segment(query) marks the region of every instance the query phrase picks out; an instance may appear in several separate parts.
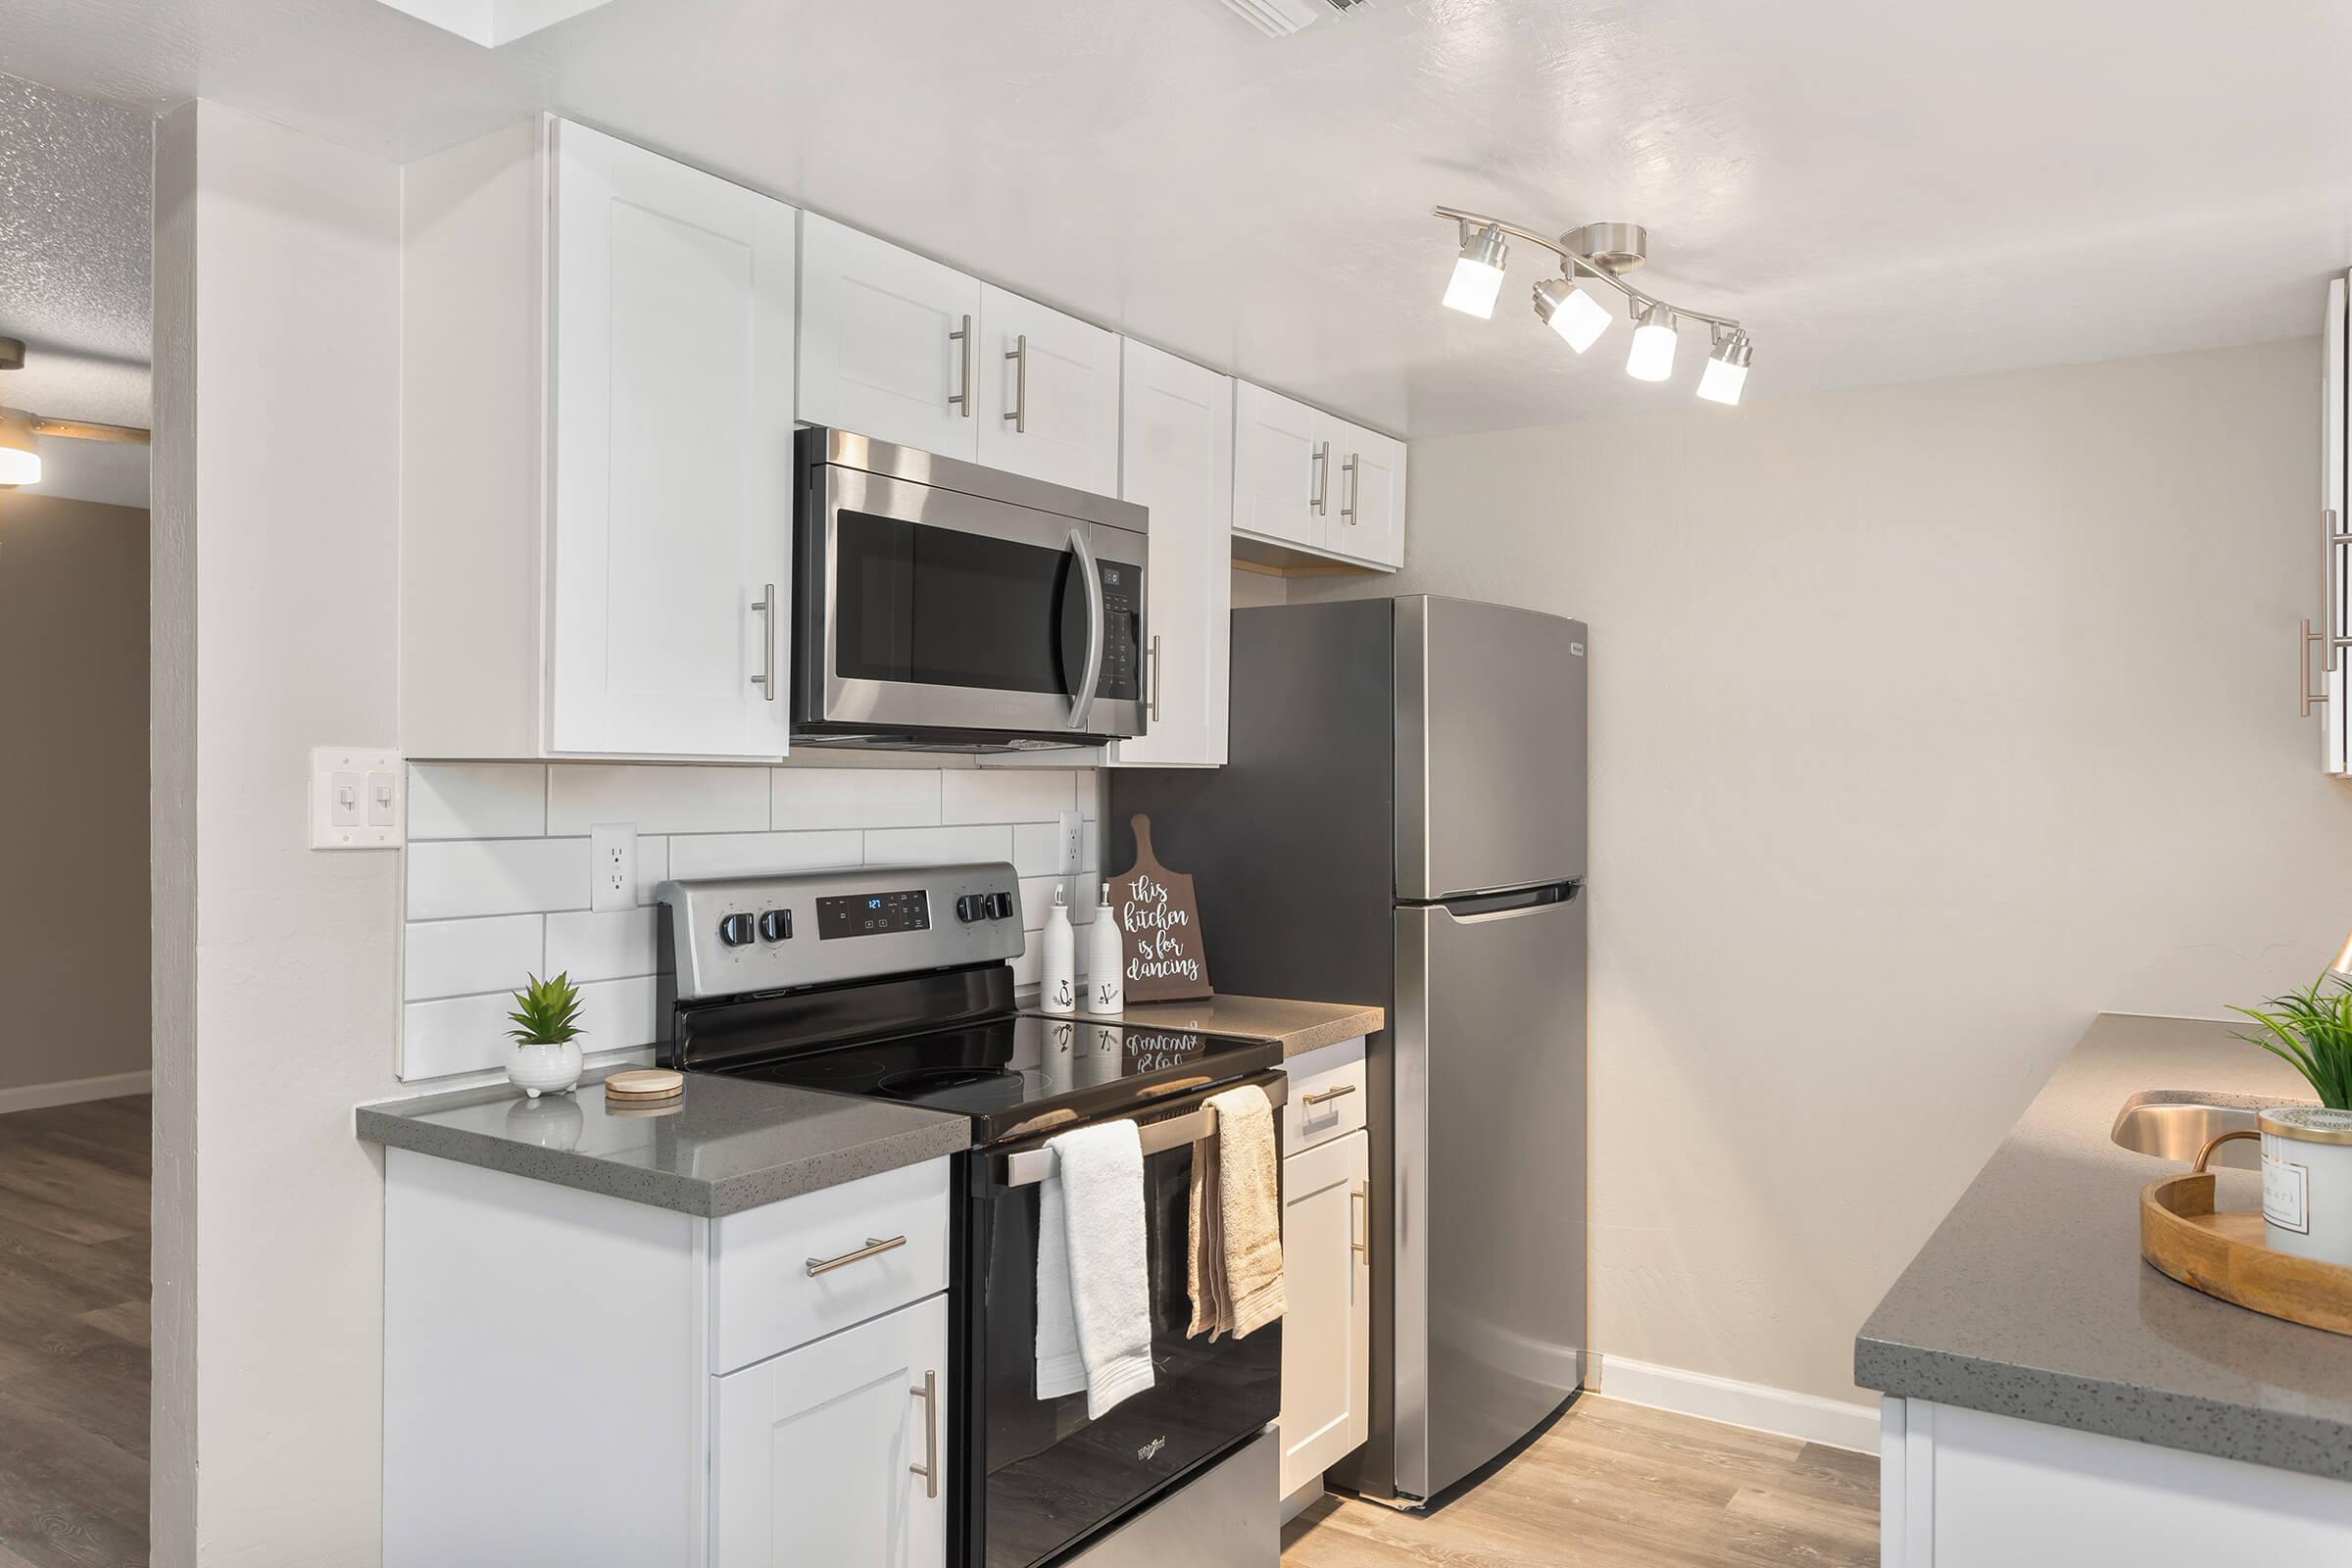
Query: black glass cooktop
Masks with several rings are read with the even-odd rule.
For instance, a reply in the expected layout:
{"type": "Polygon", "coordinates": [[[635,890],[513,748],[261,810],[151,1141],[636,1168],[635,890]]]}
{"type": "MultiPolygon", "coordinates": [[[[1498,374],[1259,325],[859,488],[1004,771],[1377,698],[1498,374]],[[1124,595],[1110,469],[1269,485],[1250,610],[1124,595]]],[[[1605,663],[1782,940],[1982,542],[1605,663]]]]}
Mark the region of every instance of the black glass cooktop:
{"type": "Polygon", "coordinates": [[[971,1116],[976,1145],[1042,1133],[1068,1122],[1129,1112],[1153,1101],[1280,1065],[1282,1050],[1276,1042],[1097,1022],[1082,1014],[1062,1018],[1005,1015],[970,1020],[950,1028],[810,1049],[776,1040],[772,1054],[739,1057],[720,1069],[733,1075],[826,1091],[871,1096],[971,1116]]]}

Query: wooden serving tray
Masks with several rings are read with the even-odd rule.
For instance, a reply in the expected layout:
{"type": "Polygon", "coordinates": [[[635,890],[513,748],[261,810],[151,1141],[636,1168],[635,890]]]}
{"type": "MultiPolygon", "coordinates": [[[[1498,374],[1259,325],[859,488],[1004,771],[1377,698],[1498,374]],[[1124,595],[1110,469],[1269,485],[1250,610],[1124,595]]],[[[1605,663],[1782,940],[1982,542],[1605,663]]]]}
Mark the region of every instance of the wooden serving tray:
{"type": "Polygon", "coordinates": [[[2209,1147],[2192,1172],[2152,1182],[2142,1190],[2140,1207],[2142,1257],[2162,1273],[2207,1295],[2258,1312],[2340,1334],[2352,1335],[2352,1268],[2279,1251],[2267,1245],[2263,1216],[2259,1211],[2215,1212],[2215,1176],[2202,1168],[2209,1147]]]}

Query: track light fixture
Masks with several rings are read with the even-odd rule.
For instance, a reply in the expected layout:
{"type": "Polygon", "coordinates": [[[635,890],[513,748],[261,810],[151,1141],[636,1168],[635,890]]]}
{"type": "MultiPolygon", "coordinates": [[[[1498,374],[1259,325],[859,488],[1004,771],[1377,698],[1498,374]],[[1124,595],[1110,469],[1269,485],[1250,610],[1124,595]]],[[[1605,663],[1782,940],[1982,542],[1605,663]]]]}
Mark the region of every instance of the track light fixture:
{"type": "Polygon", "coordinates": [[[1672,376],[1679,321],[1696,321],[1710,328],[1712,350],[1697,390],[1701,399],[1730,405],[1740,399],[1753,346],[1738,320],[1660,301],[1624,280],[1646,262],[1647,231],[1638,223],[1592,222],[1553,239],[1495,218],[1442,206],[1434,209],[1435,216],[1456,222],[1461,246],[1444,299],[1445,306],[1490,319],[1506,266],[1508,238],[1526,241],[1559,258],[1562,275],[1536,283],[1533,299],[1535,314],[1577,353],[1584,353],[1615,319],[1611,309],[1582,284],[1585,279],[1601,284],[1625,297],[1635,330],[1626,365],[1629,376],[1660,382],[1672,376]]]}
{"type": "MultiPolygon", "coordinates": [[[[40,483],[44,470],[37,436],[146,444],[151,432],[142,428],[44,417],[22,410],[0,407],[0,489],[40,483]]],[[[0,371],[22,369],[24,358],[24,344],[19,339],[0,337],[0,371]]]]}

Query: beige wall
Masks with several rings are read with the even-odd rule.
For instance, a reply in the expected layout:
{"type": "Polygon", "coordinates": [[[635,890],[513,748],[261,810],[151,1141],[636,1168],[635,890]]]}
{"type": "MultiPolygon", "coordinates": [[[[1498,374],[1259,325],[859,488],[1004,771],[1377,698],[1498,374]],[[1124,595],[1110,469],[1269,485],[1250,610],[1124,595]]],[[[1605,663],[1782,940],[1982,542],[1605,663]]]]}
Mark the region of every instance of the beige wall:
{"type": "Polygon", "coordinates": [[[8,898],[0,899],[0,1102],[10,1090],[146,1071],[149,1065],[147,817],[148,796],[146,601],[148,518],[145,511],[32,494],[0,492],[0,819],[12,827],[8,898]]]}
{"type": "MultiPolygon", "coordinates": [[[[2064,1053],[2099,1009],[2206,1014],[2317,973],[2352,922],[2352,796],[2319,772],[2317,722],[2300,720],[2291,680],[2297,616],[2318,613],[2318,350],[2298,342],[1413,443],[1407,570],[1395,586],[1522,604],[1587,618],[1592,626],[1592,1131],[1595,1343],[1604,1353],[1849,1399],[1852,1334],[2064,1053]]],[[[1294,599],[1362,591],[1301,579],[1294,599]]]]}

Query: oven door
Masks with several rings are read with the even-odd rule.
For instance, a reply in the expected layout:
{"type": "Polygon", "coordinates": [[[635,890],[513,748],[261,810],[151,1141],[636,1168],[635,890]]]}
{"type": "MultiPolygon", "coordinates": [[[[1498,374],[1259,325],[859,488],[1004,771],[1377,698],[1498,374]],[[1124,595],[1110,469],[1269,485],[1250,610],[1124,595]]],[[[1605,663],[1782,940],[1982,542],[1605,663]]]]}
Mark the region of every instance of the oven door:
{"type": "Polygon", "coordinates": [[[1144,535],[1053,512],[851,467],[812,465],[801,518],[803,601],[796,630],[796,725],[812,733],[973,732],[1078,744],[1143,733],[1144,535]]]}
{"type": "MultiPolygon", "coordinates": [[[[1153,1152],[1150,1128],[1197,1113],[1211,1090],[1155,1108],[1146,1128],[1145,1195],[1155,1385],[1090,1422],[1084,1392],[1042,1401],[1036,1395],[1038,1182],[1001,1149],[969,1155],[958,1329],[965,1378],[957,1486],[965,1568],[1033,1568],[1133,1512],[1180,1478],[1264,1429],[1280,1412],[1281,1322],[1240,1339],[1189,1339],[1189,1194],[1196,1150],[1190,1141],[1153,1152]]],[[[1275,1071],[1243,1080],[1265,1087],[1279,1106],[1285,1079],[1275,1071]]],[[[1041,1148],[1038,1139],[1012,1149],[1041,1148]]]]}

